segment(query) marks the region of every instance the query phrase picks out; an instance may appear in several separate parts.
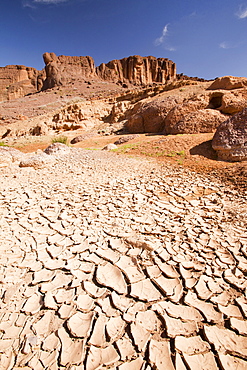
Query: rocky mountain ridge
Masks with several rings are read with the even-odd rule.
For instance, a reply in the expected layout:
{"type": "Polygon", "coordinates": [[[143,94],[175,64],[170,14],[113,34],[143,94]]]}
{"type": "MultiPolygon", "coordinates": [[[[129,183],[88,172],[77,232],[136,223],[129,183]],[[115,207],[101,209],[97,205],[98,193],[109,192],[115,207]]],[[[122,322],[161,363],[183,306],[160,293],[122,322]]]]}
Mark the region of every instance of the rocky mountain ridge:
{"type": "Polygon", "coordinates": [[[117,83],[126,87],[129,85],[140,85],[144,86],[149,84],[158,83],[164,84],[176,80],[176,64],[167,58],[156,58],[151,56],[143,57],[135,55],[119,60],[113,60],[106,64],[102,63],[99,67],[96,67],[93,58],[89,56],[66,56],[62,55],[58,56],[54,53],[49,53],[45,52],[43,56],[45,67],[41,72],[34,68],[17,65],[12,65],[0,68],[0,100],[10,100],[22,97],[28,94],[63,85],[73,85],[76,83],[84,83],[86,79],[90,81],[95,80],[117,83]]]}

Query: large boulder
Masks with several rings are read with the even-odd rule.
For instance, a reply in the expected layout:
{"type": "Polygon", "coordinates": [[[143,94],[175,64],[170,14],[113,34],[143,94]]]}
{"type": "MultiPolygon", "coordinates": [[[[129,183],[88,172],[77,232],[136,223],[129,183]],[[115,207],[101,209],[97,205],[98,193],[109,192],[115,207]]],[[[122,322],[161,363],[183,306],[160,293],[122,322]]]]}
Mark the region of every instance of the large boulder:
{"type": "Polygon", "coordinates": [[[200,110],[190,113],[186,115],[170,129],[169,134],[184,134],[205,133],[210,133],[215,131],[222,122],[226,120],[226,116],[216,110],[210,109],[200,109],[200,110]]]}
{"type": "Polygon", "coordinates": [[[218,128],[215,134],[212,142],[212,146],[217,152],[218,157],[220,160],[233,161],[242,161],[247,160],[247,107],[242,112],[238,113],[222,123],[218,128]]]}
{"type": "Polygon", "coordinates": [[[240,94],[234,94],[229,92],[229,93],[224,94],[222,97],[222,104],[219,108],[219,109],[222,113],[227,114],[233,115],[237,113],[242,111],[245,108],[247,108],[247,100],[240,94]]]}
{"type": "Polygon", "coordinates": [[[38,169],[53,165],[55,161],[55,158],[44,153],[38,153],[40,154],[36,154],[29,156],[28,156],[22,160],[19,164],[19,167],[33,167],[34,169],[38,169]]]}
{"type": "Polygon", "coordinates": [[[242,88],[247,86],[247,78],[239,77],[228,76],[224,76],[216,79],[208,88],[208,90],[217,90],[221,89],[225,90],[229,90],[242,88]]]}
{"type": "Polygon", "coordinates": [[[185,117],[193,112],[203,109],[207,108],[208,104],[208,100],[207,96],[202,98],[198,98],[198,100],[190,100],[184,103],[176,105],[175,107],[170,110],[165,119],[164,124],[164,133],[167,134],[173,134],[176,126],[178,122],[182,121],[185,117]]]}
{"type": "Polygon", "coordinates": [[[70,153],[70,147],[65,144],[59,142],[55,142],[48,146],[44,151],[45,154],[48,155],[65,155],[70,153]]]}
{"type": "Polygon", "coordinates": [[[153,99],[147,98],[144,102],[138,103],[136,105],[131,112],[128,112],[129,118],[126,124],[126,128],[128,132],[133,133],[159,133],[163,131],[165,119],[169,111],[179,103],[182,102],[182,98],[176,97],[160,97],[153,99]]]}

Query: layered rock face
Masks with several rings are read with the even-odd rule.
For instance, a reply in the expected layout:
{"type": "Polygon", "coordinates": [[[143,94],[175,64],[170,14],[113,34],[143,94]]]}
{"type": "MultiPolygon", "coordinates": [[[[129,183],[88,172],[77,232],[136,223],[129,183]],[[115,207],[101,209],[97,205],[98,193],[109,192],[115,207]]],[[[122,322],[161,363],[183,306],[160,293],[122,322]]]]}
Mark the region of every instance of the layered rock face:
{"type": "Polygon", "coordinates": [[[247,107],[242,112],[238,113],[222,123],[218,128],[214,136],[212,143],[213,148],[217,151],[218,157],[220,160],[235,161],[242,161],[247,160],[247,107]]]}
{"type": "Polygon", "coordinates": [[[86,80],[102,80],[113,83],[140,85],[146,85],[154,83],[160,83],[164,84],[176,80],[176,64],[170,60],[163,58],[132,56],[119,60],[113,60],[106,64],[102,64],[96,68],[93,58],[89,56],[66,56],[62,55],[58,56],[54,53],[45,52],[43,56],[45,67],[42,71],[38,71],[34,68],[22,66],[12,66],[0,67],[0,100],[10,100],[21,97],[27,94],[60,86],[83,82],[86,80]]]}
{"type": "Polygon", "coordinates": [[[172,81],[176,79],[176,67],[175,63],[168,59],[164,58],[157,58],[150,56],[146,57],[136,56],[132,56],[119,60],[113,60],[106,64],[102,64],[96,68],[96,72],[98,76],[105,80],[113,82],[128,83],[139,85],[144,85],[151,84],[155,82],[160,83],[165,83],[168,81],[172,81]]]}
{"type": "Polygon", "coordinates": [[[29,93],[36,92],[37,88],[38,77],[40,72],[34,68],[22,66],[23,65],[9,65],[5,67],[0,67],[0,100],[10,100],[21,97],[29,93]]]}
{"type": "Polygon", "coordinates": [[[82,56],[76,57],[66,56],[62,55],[57,57],[55,53],[44,53],[43,57],[45,64],[46,79],[45,79],[43,84],[42,91],[57,86],[78,80],[86,78],[91,78],[95,76],[95,67],[93,58],[86,56],[82,56]]]}

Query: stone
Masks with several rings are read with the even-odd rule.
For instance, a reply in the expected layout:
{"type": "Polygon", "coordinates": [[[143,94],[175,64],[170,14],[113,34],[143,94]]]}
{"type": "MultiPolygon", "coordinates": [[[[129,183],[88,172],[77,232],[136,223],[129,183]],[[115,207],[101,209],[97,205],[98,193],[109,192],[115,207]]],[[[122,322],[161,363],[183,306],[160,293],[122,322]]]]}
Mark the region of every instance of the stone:
{"type": "Polygon", "coordinates": [[[107,263],[106,265],[100,266],[97,267],[96,276],[98,283],[104,286],[112,288],[114,290],[120,294],[126,294],[127,292],[127,285],[125,281],[122,273],[119,268],[115,266],[110,263],[107,263]]]}
{"type": "Polygon", "coordinates": [[[36,83],[38,76],[41,72],[34,68],[21,65],[8,65],[0,68],[0,101],[7,100],[11,100],[15,99],[20,98],[30,93],[33,93],[37,91],[36,87],[36,83]]]}
{"type": "Polygon", "coordinates": [[[112,143],[111,143],[107,145],[101,150],[111,151],[109,150],[114,150],[118,148],[117,145],[116,145],[112,143]]]}
{"type": "Polygon", "coordinates": [[[225,93],[222,95],[221,102],[221,106],[217,108],[221,113],[231,115],[233,115],[237,113],[242,111],[245,108],[247,108],[247,104],[246,100],[242,94],[240,93],[236,94],[229,92],[230,93],[225,93]]]}
{"type": "Polygon", "coordinates": [[[165,118],[163,132],[166,134],[172,134],[174,129],[178,123],[182,120],[186,118],[186,116],[193,113],[194,112],[207,108],[208,104],[208,99],[204,97],[202,98],[199,97],[196,101],[190,100],[183,102],[185,103],[178,104],[173,107],[169,112],[165,118]]]}
{"type": "Polygon", "coordinates": [[[19,163],[19,167],[23,168],[24,167],[32,167],[35,169],[44,168],[44,167],[53,165],[55,160],[54,159],[54,158],[45,154],[35,154],[37,155],[30,156],[23,160],[19,163]]]}
{"type": "Polygon", "coordinates": [[[120,145],[130,141],[140,136],[138,135],[132,134],[134,135],[128,135],[122,136],[117,140],[113,143],[116,145],[120,145]]]}
{"type": "Polygon", "coordinates": [[[62,143],[58,142],[54,142],[54,143],[48,146],[44,151],[47,155],[65,155],[70,153],[70,147],[62,143]]]}
{"type": "Polygon", "coordinates": [[[243,161],[247,159],[247,151],[246,147],[247,143],[247,108],[245,108],[239,113],[238,113],[222,123],[218,128],[214,136],[212,141],[212,145],[213,149],[217,151],[218,159],[228,161],[243,161]]]}
{"type": "Polygon", "coordinates": [[[216,110],[212,109],[200,109],[195,112],[188,113],[174,125],[169,129],[169,134],[186,134],[207,133],[214,132],[220,125],[223,122],[227,119],[227,116],[216,110]]]}
{"type": "Polygon", "coordinates": [[[247,86],[247,78],[239,77],[228,76],[224,76],[216,79],[208,88],[208,90],[221,90],[219,89],[225,90],[229,90],[243,88],[246,86],[247,86]]]}
{"type": "Polygon", "coordinates": [[[150,132],[151,133],[158,133],[163,132],[165,123],[165,119],[170,110],[175,107],[179,103],[183,101],[177,97],[175,98],[162,95],[157,97],[144,99],[144,101],[138,102],[128,114],[128,120],[126,124],[126,128],[129,132],[134,134],[150,132]]]}

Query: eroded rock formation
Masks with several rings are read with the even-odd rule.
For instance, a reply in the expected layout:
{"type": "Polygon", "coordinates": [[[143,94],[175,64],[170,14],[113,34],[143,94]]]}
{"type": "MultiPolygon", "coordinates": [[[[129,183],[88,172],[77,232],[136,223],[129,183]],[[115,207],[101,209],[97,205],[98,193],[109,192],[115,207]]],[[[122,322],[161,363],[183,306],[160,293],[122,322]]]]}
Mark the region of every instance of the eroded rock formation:
{"type": "Polygon", "coordinates": [[[247,86],[247,78],[239,77],[228,76],[225,76],[217,78],[208,88],[210,90],[216,90],[220,89],[229,90],[242,88],[247,86]]]}
{"type": "Polygon", "coordinates": [[[128,83],[139,85],[144,85],[151,84],[155,82],[164,84],[168,81],[172,81],[176,79],[176,67],[175,63],[170,60],[166,58],[156,58],[152,56],[144,57],[139,56],[135,55],[130,57],[119,60],[113,60],[106,64],[102,63],[99,67],[96,68],[96,72],[98,76],[105,80],[113,82],[128,83]]]}
{"type": "Polygon", "coordinates": [[[220,160],[235,161],[242,161],[247,160],[247,107],[242,112],[238,113],[222,123],[218,128],[214,136],[212,143],[213,148],[217,151],[218,157],[220,160]]]}
{"type": "Polygon", "coordinates": [[[76,80],[79,80],[87,78],[91,78],[95,76],[95,67],[93,58],[86,56],[82,56],[76,57],[66,56],[62,55],[57,57],[55,53],[47,53],[47,52],[43,54],[43,58],[46,66],[45,65],[46,78],[43,84],[42,90],[44,90],[72,82],[76,80]]]}
{"type": "Polygon", "coordinates": [[[10,100],[18,98],[23,96],[29,93],[37,92],[37,87],[38,77],[40,74],[40,72],[34,68],[22,66],[23,65],[9,65],[5,67],[0,67],[0,100],[10,100]]]}
{"type": "Polygon", "coordinates": [[[89,56],[66,56],[62,55],[58,56],[54,53],[45,52],[43,56],[45,67],[42,71],[38,71],[34,68],[22,66],[8,66],[0,68],[0,100],[10,100],[21,97],[27,94],[60,86],[83,82],[87,80],[107,81],[113,83],[121,83],[123,86],[127,84],[135,85],[146,85],[156,83],[160,83],[164,84],[176,80],[176,67],[175,63],[168,59],[164,58],[133,56],[119,60],[113,60],[106,64],[102,64],[96,68],[93,58],[89,56]]]}

